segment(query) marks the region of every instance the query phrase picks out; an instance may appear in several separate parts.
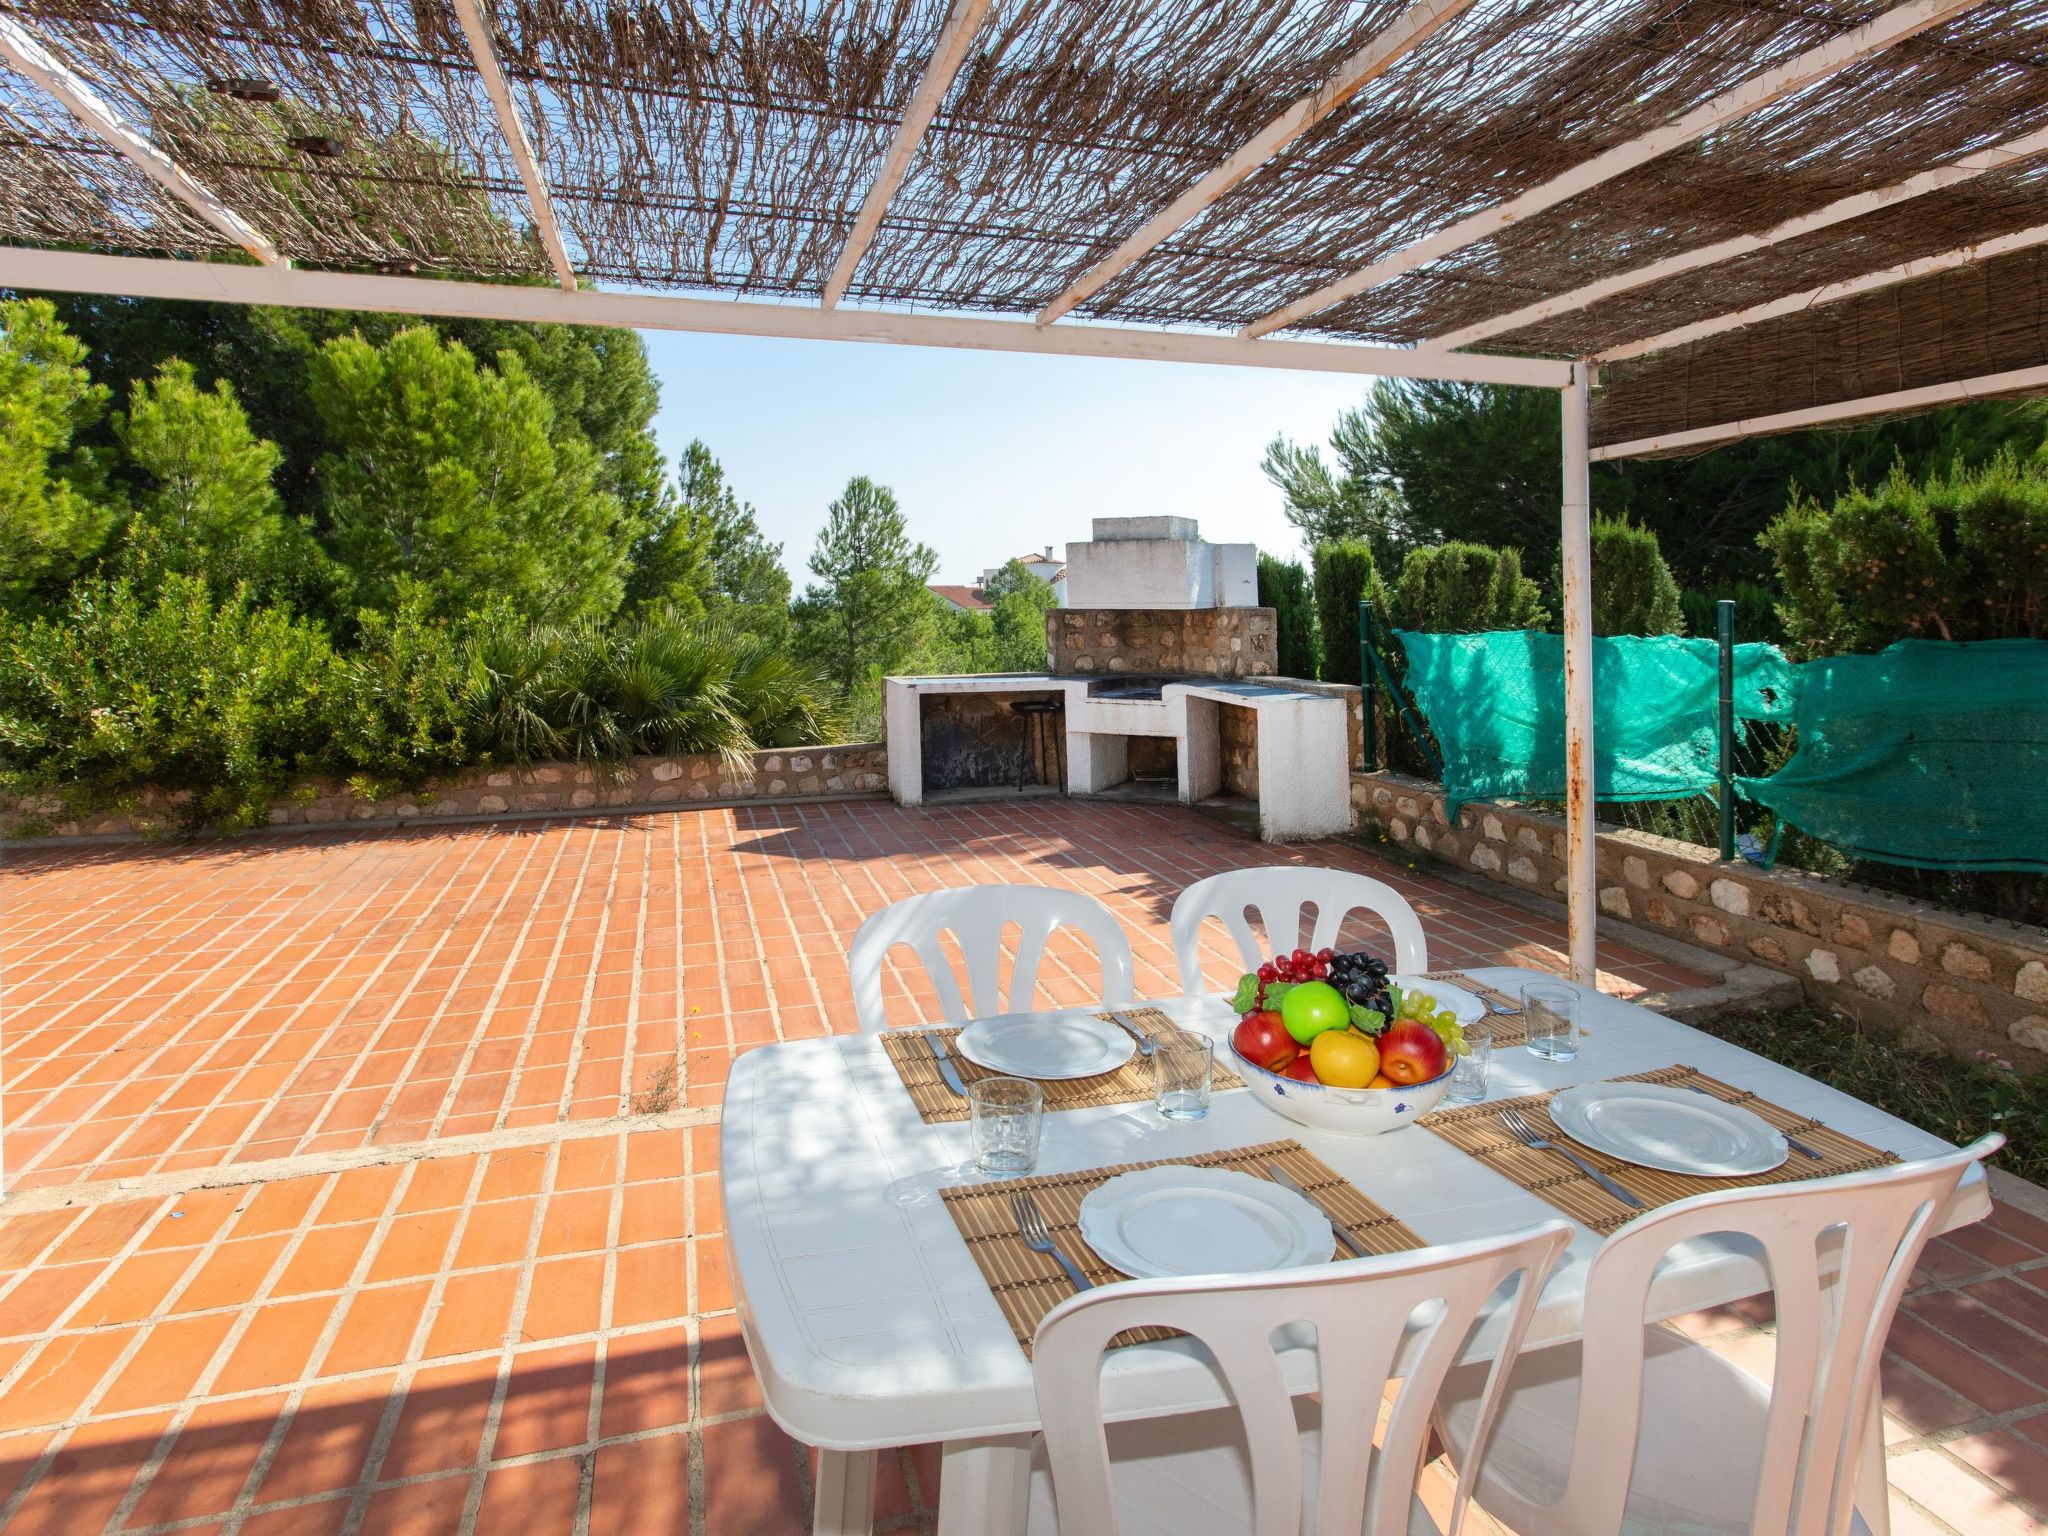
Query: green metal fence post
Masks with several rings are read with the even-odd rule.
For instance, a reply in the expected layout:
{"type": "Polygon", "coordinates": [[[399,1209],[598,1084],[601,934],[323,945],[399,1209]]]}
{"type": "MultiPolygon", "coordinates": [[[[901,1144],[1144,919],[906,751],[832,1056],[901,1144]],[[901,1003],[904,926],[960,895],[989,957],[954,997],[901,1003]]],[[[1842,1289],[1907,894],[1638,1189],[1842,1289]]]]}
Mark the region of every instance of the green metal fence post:
{"type": "Polygon", "coordinates": [[[1376,772],[1378,767],[1377,718],[1378,693],[1376,671],[1370,660],[1373,605],[1370,601],[1361,599],[1358,603],[1358,615],[1363,726],[1362,735],[1363,767],[1365,772],[1376,772]]]}
{"type": "Polygon", "coordinates": [[[1717,730],[1718,750],[1719,848],[1720,859],[1727,861],[1735,858],[1735,831],[1733,798],[1735,637],[1735,602],[1729,598],[1717,602],[1717,636],[1719,652],[1719,689],[1717,730]]]}

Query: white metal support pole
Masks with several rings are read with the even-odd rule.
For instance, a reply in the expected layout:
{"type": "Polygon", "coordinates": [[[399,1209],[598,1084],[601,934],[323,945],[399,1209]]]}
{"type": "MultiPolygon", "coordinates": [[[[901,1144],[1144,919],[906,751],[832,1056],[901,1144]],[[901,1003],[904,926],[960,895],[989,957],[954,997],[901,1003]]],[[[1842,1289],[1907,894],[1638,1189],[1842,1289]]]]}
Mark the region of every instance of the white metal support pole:
{"type": "Polygon", "coordinates": [[[1591,986],[1597,977],[1594,758],[1594,696],[1592,676],[1589,409],[1591,363],[1576,363],[1571,381],[1562,392],[1562,545],[1567,811],[1568,958],[1570,979],[1591,986]]]}

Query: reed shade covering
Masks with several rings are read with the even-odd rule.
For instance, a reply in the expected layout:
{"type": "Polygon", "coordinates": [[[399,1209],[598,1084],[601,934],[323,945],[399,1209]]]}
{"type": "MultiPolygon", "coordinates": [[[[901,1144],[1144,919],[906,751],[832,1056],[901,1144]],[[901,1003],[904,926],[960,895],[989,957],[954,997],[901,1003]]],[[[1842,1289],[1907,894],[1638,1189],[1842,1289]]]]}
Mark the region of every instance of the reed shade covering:
{"type": "MultiPolygon", "coordinates": [[[[881,1036],[885,1051],[925,1124],[957,1123],[971,1117],[967,1100],[954,1094],[943,1078],[924,1037],[935,1034],[943,1040],[964,1085],[1002,1074],[977,1066],[952,1048],[961,1027],[890,1031],[881,1036]]],[[[1151,1060],[1135,1051],[1131,1059],[1113,1072],[1072,1080],[1039,1080],[1047,1112],[1146,1101],[1154,1097],[1154,1076],[1151,1060]]],[[[1141,1030],[1157,1039],[1185,1035],[1157,1008],[1134,1008],[1118,1010],[1141,1030]]],[[[1242,1079],[1222,1064],[1226,1049],[1218,1048],[1211,1092],[1244,1087],[1242,1079]]]]}
{"type": "Polygon", "coordinates": [[[1478,981],[1459,971],[1437,971],[1424,974],[1424,980],[1440,981],[1459,987],[1476,995],[1486,1007],[1486,1013],[1481,1021],[1492,1031],[1494,1047],[1499,1048],[1524,1044],[1526,1040],[1525,1016],[1518,1000],[1499,988],[1478,981]]]}
{"type": "MultiPolygon", "coordinates": [[[[2048,252],[2034,247],[1796,312],[1610,366],[1592,407],[1591,442],[1605,445],[2033,367],[2048,359],[2048,252]]],[[[1665,312],[1680,324],[1700,317],[1698,304],[1665,312]]],[[[2044,190],[2036,186],[2031,223],[2042,223],[2044,190]]],[[[1883,270],[1899,258],[1895,254],[1869,260],[1868,271],[1883,270]]]]}
{"type": "MultiPolygon", "coordinates": [[[[850,0],[829,6],[738,0],[638,4],[480,2],[580,275],[716,293],[819,297],[940,43],[947,0],[850,0]]],[[[1528,0],[1465,9],[1081,305],[1083,318],[1233,329],[1504,199],[1537,188],[1871,19],[1870,0],[1528,0]]],[[[848,302],[1030,316],[1399,20],[1404,0],[998,0],[979,29],[853,274],[848,302]]],[[[447,0],[16,0],[8,14],[293,259],[356,268],[403,259],[439,271],[524,278],[546,270],[527,204],[465,38],[447,0]],[[271,82],[277,101],[245,102],[206,87],[239,76],[271,82]],[[343,155],[318,161],[289,148],[301,134],[337,138],[343,155]]],[[[1771,226],[2048,123],[2040,0],[1984,0],[1823,80],[1307,320],[1301,330],[1410,343],[1676,252],[1771,226]]],[[[152,254],[218,251],[223,239],[58,116],[19,78],[0,71],[0,101],[22,132],[0,147],[0,237],[152,254]]],[[[1876,247],[1905,255],[1957,246],[2031,219],[2025,187],[1966,188],[1823,231],[1790,253],[1792,285],[1853,275],[1876,247]]],[[[1676,296],[1626,294],[1505,339],[1508,350],[1578,357],[1612,333],[1650,334],[1747,291],[1741,266],[1690,272],[1676,296]]]]}
{"type": "MultiPolygon", "coordinates": [[[[1072,1286],[1051,1258],[1026,1248],[1017,1232],[1011,1199],[1026,1192],[1036,1200],[1057,1246],[1092,1281],[1101,1285],[1129,1278],[1100,1260],[1084,1242],[1077,1227],[1081,1202],[1092,1191],[1122,1173],[1164,1166],[1224,1169],[1271,1181],[1265,1165],[1274,1161],[1295,1178],[1330,1219],[1348,1230],[1370,1254],[1394,1254],[1428,1246],[1418,1234],[1376,1204],[1295,1140],[1285,1139],[1250,1147],[941,1190],[939,1194],[1024,1352],[1029,1356],[1039,1323],[1053,1308],[1073,1294],[1072,1286]]],[[[1120,1346],[1175,1337],[1175,1330],[1151,1328],[1126,1332],[1112,1342],[1120,1346]]]]}
{"type": "Polygon", "coordinates": [[[1502,1109],[1517,1109],[1546,1140],[1556,1138],[1653,1209],[1700,1193],[1787,1183],[1873,1169],[1898,1162],[1897,1156],[1830,1129],[1817,1120],[1787,1111],[1747,1091],[1736,1089],[1689,1066],[1676,1065],[1615,1080],[1697,1089],[1749,1110],[1822,1154],[1818,1162],[1795,1152],[1769,1173],[1739,1178],[1714,1178],[1668,1173],[1628,1163],[1570,1139],[1557,1130],[1548,1113],[1550,1093],[1437,1111],[1417,1122],[1604,1237],[1643,1213],[1624,1206],[1556,1152],[1529,1149],[1513,1136],[1499,1117],[1502,1109]]]}

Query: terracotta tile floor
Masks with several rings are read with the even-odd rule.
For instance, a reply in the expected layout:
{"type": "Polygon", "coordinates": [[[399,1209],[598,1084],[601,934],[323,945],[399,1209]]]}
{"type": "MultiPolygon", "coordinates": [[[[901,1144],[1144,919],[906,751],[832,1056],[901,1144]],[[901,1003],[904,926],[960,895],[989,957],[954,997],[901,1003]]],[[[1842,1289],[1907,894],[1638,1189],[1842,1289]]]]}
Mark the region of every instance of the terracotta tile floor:
{"type": "MultiPolygon", "coordinates": [[[[1367,869],[1402,884],[1423,911],[1437,961],[1558,963],[1556,924],[1332,844],[1269,850],[1187,812],[1043,802],[912,812],[866,804],[270,838],[171,849],[99,848],[9,852],[4,873],[4,1132],[9,1199],[0,1208],[0,1528],[8,1532],[421,1532],[783,1533],[803,1528],[810,1461],[763,1416],[730,1308],[716,1177],[716,1105],[731,1056],[759,1042],[852,1029],[843,951],[862,914],[911,891],[970,881],[1064,882],[1106,899],[1134,934],[1142,993],[1173,989],[1163,917],[1179,887],[1216,869],[1288,858],[1367,869]]],[[[1995,1221],[1938,1246],[1892,1342],[1893,1463],[1900,1531],[2030,1531],[2048,1496],[2047,1226],[2004,1208],[1995,1221]]],[[[880,1500],[882,1529],[930,1529],[936,1459],[924,1449],[887,1459],[880,1500]]],[[[1612,947],[1613,989],[1696,985],[1695,974],[1612,947]]],[[[1747,1359],[1769,1350],[1754,1318],[1731,1311],[1687,1323],[1747,1359]]],[[[1085,999],[1089,967],[1060,953],[1054,993],[1085,999]]],[[[922,1000],[898,982],[891,1002],[910,1018],[922,1000]]]]}

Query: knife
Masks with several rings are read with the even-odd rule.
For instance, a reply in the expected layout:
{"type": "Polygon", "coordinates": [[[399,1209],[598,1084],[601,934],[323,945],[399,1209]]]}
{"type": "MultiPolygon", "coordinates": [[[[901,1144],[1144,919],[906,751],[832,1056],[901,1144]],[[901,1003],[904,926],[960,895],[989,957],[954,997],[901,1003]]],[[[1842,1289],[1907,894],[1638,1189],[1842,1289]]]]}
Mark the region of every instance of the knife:
{"type": "Polygon", "coordinates": [[[1144,1032],[1129,1019],[1125,1013],[1115,1010],[1106,1010],[1104,1016],[1131,1036],[1136,1043],[1140,1056],[1150,1058],[1157,1046],[1154,1037],[1144,1032]]]}
{"type": "MultiPolygon", "coordinates": [[[[1825,1160],[1822,1154],[1809,1145],[1786,1132],[1780,1131],[1789,1148],[1802,1154],[1810,1160],[1825,1160]]],[[[1728,1103],[1696,1084],[1688,1084],[1692,1091],[1719,1102],[1728,1103]]]]}
{"type": "Polygon", "coordinates": [[[948,1053],[942,1037],[935,1032],[923,1032],[922,1037],[931,1053],[946,1084],[957,1097],[965,1098],[967,1093],[959,1074],[948,1053]]]}
{"type": "MultiPolygon", "coordinates": [[[[1277,1163],[1267,1162],[1266,1170],[1273,1181],[1291,1190],[1307,1200],[1327,1217],[1331,1215],[1302,1184],[1277,1163]]],[[[1355,1256],[1363,1258],[1370,1256],[1361,1243],[1336,1218],[1331,1217],[1331,1225],[1338,1240],[1355,1256]]]]}

